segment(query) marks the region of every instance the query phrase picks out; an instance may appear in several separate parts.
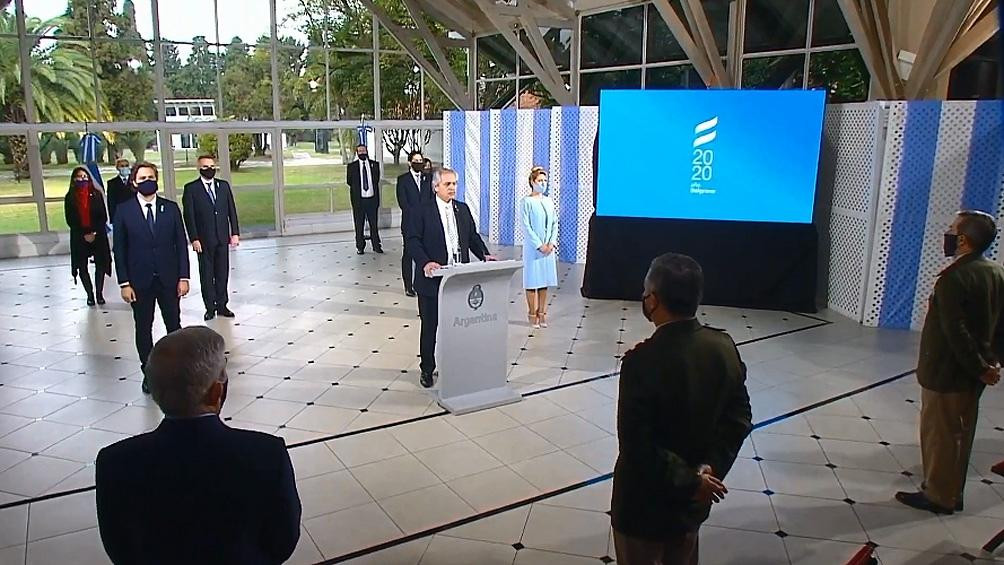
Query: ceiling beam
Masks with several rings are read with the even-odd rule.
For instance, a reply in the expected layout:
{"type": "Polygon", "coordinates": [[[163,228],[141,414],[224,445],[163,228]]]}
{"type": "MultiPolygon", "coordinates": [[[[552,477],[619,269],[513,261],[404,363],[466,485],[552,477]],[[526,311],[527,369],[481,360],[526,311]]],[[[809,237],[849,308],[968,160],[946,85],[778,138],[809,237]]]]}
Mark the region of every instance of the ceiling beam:
{"type": "Polygon", "coordinates": [[[935,82],[953,69],[966,58],[978,49],[995,34],[999,31],[1000,26],[999,13],[999,7],[994,7],[973,25],[953,43],[935,76],[935,82]]]}
{"type": "Polygon", "coordinates": [[[878,98],[883,99],[903,98],[895,94],[895,90],[890,80],[889,70],[885,68],[884,59],[879,50],[880,46],[878,39],[868,26],[863,7],[858,0],[838,0],[838,4],[855,41],[863,60],[875,86],[878,98]]]}
{"type": "Polygon", "coordinates": [[[475,0],[482,11],[492,22],[496,29],[507,41],[530,69],[535,76],[560,105],[575,105],[575,98],[562,81],[556,83],[543,68],[541,64],[519,39],[510,22],[495,10],[494,0],[475,0]]]}
{"type": "Polygon", "coordinates": [[[886,79],[890,87],[891,96],[898,99],[903,98],[905,94],[905,85],[898,68],[898,52],[895,46],[889,13],[888,0],[871,0],[871,20],[874,32],[874,36],[877,40],[876,48],[880,57],[885,71],[886,79]]]}
{"type": "Polygon", "coordinates": [[[940,67],[972,6],[973,0],[937,0],[925,29],[916,58],[906,85],[906,94],[908,99],[922,98],[933,86],[933,78],[940,67]]]}
{"type": "Polygon", "coordinates": [[[474,35],[479,26],[476,21],[472,18],[468,12],[458,9],[446,2],[439,0],[416,0],[419,4],[424,12],[438,21],[451,30],[461,34],[466,38],[471,39],[474,35]]]}
{"type": "Polygon", "coordinates": [[[444,78],[449,82],[456,93],[463,95],[465,99],[469,99],[469,94],[466,88],[460,81],[450,64],[448,56],[437,40],[425,19],[423,13],[415,0],[403,0],[406,7],[414,20],[418,34],[428,46],[444,78]]]}
{"type": "Polygon", "coordinates": [[[707,58],[706,52],[697,45],[677,13],[668,0],[654,0],[653,4],[669,28],[672,34],[694,66],[701,78],[707,86],[712,87],[721,86],[711,65],[707,58]]]}
{"type": "Polygon", "coordinates": [[[548,73],[549,77],[556,84],[560,84],[564,88],[564,80],[551,52],[546,43],[535,20],[531,16],[525,15],[520,18],[520,21],[538,61],[541,65],[544,72],[548,73]]]}
{"type": "Polygon", "coordinates": [[[692,37],[700,40],[699,46],[703,47],[708,60],[716,76],[719,86],[732,86],[720,57],[718,48],[705,11],[700,0],[683,0],[682,5],[689,23],[692,37]]]}
{"type": "Polygon", "coordinates": [[[418,50],[410,39],[413,37],[414,32],[403,28],[390,18],[388,14],[372,0],[359,0],[378,20],[380,25],[384,26],[394,39],[399,43],[453,104],[462,109],[473,109],[466,92],[459,92],[454,90],[452,85],[438,69],[418,50]]]}

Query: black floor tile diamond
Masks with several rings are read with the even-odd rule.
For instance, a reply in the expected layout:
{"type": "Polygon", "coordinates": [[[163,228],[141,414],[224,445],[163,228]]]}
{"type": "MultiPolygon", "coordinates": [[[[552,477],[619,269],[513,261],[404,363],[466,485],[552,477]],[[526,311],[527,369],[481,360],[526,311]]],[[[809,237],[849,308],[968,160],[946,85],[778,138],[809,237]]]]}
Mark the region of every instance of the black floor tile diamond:
{"type": "Polygon", "coordinates": [[[782,539],[788,537],[788,534],[782,530],[777,530],[779,531],[774,532],[775,535],[782,539]]]}
{"type": "Polygon", "coordinates": [[[518,542],[511,545],[517,551],[519,551],[525,548],[526,547],[522,544],[518,542]]]}

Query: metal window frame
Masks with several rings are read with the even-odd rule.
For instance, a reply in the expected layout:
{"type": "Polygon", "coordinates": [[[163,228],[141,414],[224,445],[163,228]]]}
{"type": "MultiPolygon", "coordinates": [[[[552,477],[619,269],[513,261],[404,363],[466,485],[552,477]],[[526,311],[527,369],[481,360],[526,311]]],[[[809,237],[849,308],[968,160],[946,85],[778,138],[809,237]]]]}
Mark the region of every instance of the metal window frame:
{"type": "MultiPolygon", "coordinates": [[[[65,123],[42,123],[36,114],[31,82],[29,33],[25,29],[26,0],[14,0],[17,33],[2,36],[18,40],[22,87],[27,121],[23,123],[0,123],[0,135],[26,137],[31,195],[0,197],[0,204],[35,204],[41,233],[54,233],[48,224],[46,203],[62,201],[62,197],[46,197],[39,138],[42,133],[58,133],[146,131],[155,133],[162,163],[174,163],[173,135],[183,133],[189,134],[214,133],[219,137],[218,149],[221,174],[230,177],[229,135],[233,133],[266,133],[272,138],[272,155],[274,206],[276,224],[269,235],[284,234],[284,202],[285,187],[282,150],[273,150],[281,142],[283,129],[356,129],[358,120],[331,120],[330,59],[333,53],[365,54],[372,57],[374,85],[372,122],[375,142],[382,148],[382,130],[390,128],[442,131],[442,120],[424,120],[424,101],[420,120],[380,120],[381,110],[379,57],[384,54],[409,55],[405,50],[380,47],[379,24],[374,17],[372,47],[362,48],[321,46],[325,51],[325,120],[283,121],[278,66],[278,27],[277,0],[269,0],[269,42],[244,45],[270,49],[272,88],[272,119],[251,121],[167,122],[165,101],[167,89],[163,63],[163,48],[166,43],[183,45],[192,43],[164,40],[160,27],[160,4],[170,0],[150,0],[153,37],[141,40],[153,46],[154,90],[157,112],[156,121],[134,121],[65,123]]],[[[85,44],[92,56],[91,79],[97,85],[99,75],[93,55],[96,41],[90,28],[93,17],[92,8],[87,6],[88,32],[86,37],[40,37],[44,39],[76,41],[85,44]]],[[[176,199],[178,190],[175,166],[162,166],[162,179],[165,195],[176,199]]],[[[212,0],[215,40],[209,44],[218,53],[229,45],[221,44],[218,0],[212,0]]],[[[225,116],[221,70],[219,65],[215,67],[217,116],[225,116]]],[[[468,82],[475,85],[477,48],[475,44],[468,51],[468,82]]],[[[94,107],[99,116],[103,102],[95,89],[94,107]]]]}

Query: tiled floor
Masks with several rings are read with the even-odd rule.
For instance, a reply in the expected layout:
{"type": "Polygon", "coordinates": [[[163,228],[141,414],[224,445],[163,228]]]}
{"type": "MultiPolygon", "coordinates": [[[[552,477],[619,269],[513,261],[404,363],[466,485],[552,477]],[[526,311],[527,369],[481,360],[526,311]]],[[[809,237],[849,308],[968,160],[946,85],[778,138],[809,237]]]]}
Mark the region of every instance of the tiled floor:
{"type": "MultiPolygon", "coordinates": [[[[635,303],[588,301],[578,295],[581,267],[562,266],[562,286],[552,296],[549,330],[529,332],[519,291],[514,288],[510,330],[511,382],[527,396],[521,403],[458,417],[445,414],[417,384],[417,307],[399,290],[399,241],[388,241],[386,255],[355,256],[352,243],[309,237],[247,242],[233,255],[232,306],[239,318],[209,323],[226,337],[230,352],[231,392],[224,413],[230,424],[283,435],[290,447],[304,509],[302,540],[291,563],[314,563],[359,554],[356,563],[404,564],[477,563],[600,563],[613,555],[607,515],[611,470],[616,455],[615,414],[618,356],[650,332],[635,303]]],[[[994,389],[985,395],[965,514],[944,519],[913,512],[891,502],[893,491],[914,485],[918,466],[916,385],[910,375],[787,418],[783,415],[907,372],[915,365],[917,334],[867,329],[825,312],[826,322],[796,314],[707,307],[701,319],[731,332],[749,366],[749,386],[758,428],[726,482],[733,489],[702,531],[703,563],[842,563],[866,541],[876,542],[883,564],[962,563],[962,553],[988,558],[978,547],[1004,525],[1004,486],[989,474],[989,465],[1004,456],[1004,396],[994,389]]],[[[140,392],[129,309],[114,296],[103,309],[86,309],[80,290],[72,288],[64,258],[5,261],[0,268],[0,506],[0,563],[106,563],[95,526],[93,491],[28,503],[25,499],[92,486],[94,455],[103,445],[156,426],[160,412],[140,392]]],[[[201,324],[201,300],[194,294],[183,302],[183,323],[201,324]]]]}

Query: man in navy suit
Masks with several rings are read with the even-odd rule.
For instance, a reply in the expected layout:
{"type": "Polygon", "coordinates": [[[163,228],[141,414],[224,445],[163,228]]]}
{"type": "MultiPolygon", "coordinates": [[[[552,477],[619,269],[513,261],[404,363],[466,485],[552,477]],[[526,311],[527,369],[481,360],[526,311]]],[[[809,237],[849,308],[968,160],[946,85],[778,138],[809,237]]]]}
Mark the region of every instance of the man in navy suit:
{"type": "Polygon", "coordinates": [[[159,305],[167,333],[180,329],[180,298],[188,294],[190,271],[187,241],[180,209],[175,202],[157,196],[158,184],[157,167],[149,163],[137,163],[132,172],[132,182],[137,191],[135,198],[126,201],[117,206],[113,232],[116,270],[123,300],[132,306],[135,325],[135,340],[144,377],[142,386],[144,394],[149,392],[145,371],[149,355],[153,345],[152,330],[155,305],[159,305]]]}
{"type": "MultiPolygon", "coordinates": [[[[425,161],[421,152],[416,150],[409,153],[410,170],[400,175],[397,179],[396,189],[397,201],[402,212],[401,225],[402,236],[406,237],[406,228],[411,212],[419,209],[422,203],[432,201],[431,176],[424,173],[425,161]]],[[[412,297],[416,295],[414,289],[414,272],[413,265],[414,261],[405,250],[402,257],[402,277],[407,296],[412,297]]]]}
{"type": "Polygon", "coordinates": [[[226,180],[216,179],[216,161],[211,155],[202,155],[198,159],[200,178],[185,185],[185,190],[182,200],[186,228],[193,248],[198,255],[201,288],[206,310],[204,318],[207,322],[217,315],[233,319],[235,315],[228,307],[229,246],[239,246],[239,228],[235,201],[230,185],[226,180]]]}
{"type": "Polygon", "coordinates": [[[445,265],[470,262],[471,254],[484,261],[495,261],[479,234],[469,208],[465,203],[455,201],[458,173],[446,167],[433,172],[432,184],[436,197],[422,205],[410,215],[406,241],[406,252],[423,271],[414,282],[417,293],[421,320],[421,385],[427,388],[433,386],[433,373],[436,367],[435,356],[436,334],[438,327],[438,293],[441,279],[434,276],[436,270],[445,265]]]}
{"type": "Polygon", "coordinates": [[[292,555],[300,535],[301,505],[296,488],[292,464],[282,439],[268,434],[230,428],[218,417],[228,394],[224,338],[211,329],[203,326],[185,328],[161,338],[150,355],[148,370],[153,399],[166,416],[154,431],[125,439],[100,450],[95,463],[96,505],[100,537],[113,564],[172,564],[221,563],[249,565],[282,563],[292,555]]]}

